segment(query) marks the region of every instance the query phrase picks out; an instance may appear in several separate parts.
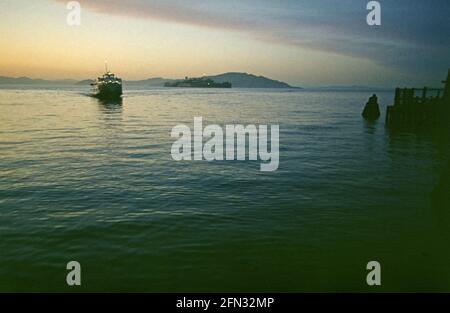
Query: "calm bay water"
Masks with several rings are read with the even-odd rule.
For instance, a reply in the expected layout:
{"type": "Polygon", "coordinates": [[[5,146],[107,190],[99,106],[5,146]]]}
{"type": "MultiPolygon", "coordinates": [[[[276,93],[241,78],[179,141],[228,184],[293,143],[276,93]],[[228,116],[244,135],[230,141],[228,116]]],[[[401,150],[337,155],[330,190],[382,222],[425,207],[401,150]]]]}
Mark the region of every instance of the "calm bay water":
{"type": "Polygon", "coordinates": [[[0,291],[389,291],[450,291],[450,272],[449,231],[431,205],[430,194],[449,155],[448,137],[402,133],[393,134],[384,128],[384,106],[392,103],[393,93],[378,93],[383,115],[376,124],[366,123],[359,115],[371,92],[317,92],[309,91],[168,89],[132,90],[127,92],[121,104],[102,103],[83,94],[83,89],[26,89],[18,87],[0,90],[0,291]],[[280,124],[280,166],[277,172],[259,172],[259,161],[175,162],[170,155],[172,127],[182,122],[192,127],[194,116],[202,116],[205,124],[280,124]],[[65,286],[66,264],[72,260],[80,261],[82,268],[82,286],[75,289],[65,286]],[[382,286],[374,289],[366,285],[366,263],[371,260],[380,261],[382,268],[382,286]]]}

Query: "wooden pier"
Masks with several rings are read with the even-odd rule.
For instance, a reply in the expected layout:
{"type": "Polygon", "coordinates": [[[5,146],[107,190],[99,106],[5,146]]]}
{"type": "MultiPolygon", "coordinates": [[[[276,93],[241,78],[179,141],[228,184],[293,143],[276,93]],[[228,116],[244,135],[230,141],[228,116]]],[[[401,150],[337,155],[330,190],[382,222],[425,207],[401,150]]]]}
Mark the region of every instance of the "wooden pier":
{"type": "Polygon", "coordinates": [[[445,88],[419,88],[396,88],[395,95],[394,105],[388,106],[386,113],[386,125],[391,128],[424,129],[436,128],[441,129],[445,128],[450,129],[450,68],[448,72],[447,80],[442,82],[445,84],[445,88]]]}

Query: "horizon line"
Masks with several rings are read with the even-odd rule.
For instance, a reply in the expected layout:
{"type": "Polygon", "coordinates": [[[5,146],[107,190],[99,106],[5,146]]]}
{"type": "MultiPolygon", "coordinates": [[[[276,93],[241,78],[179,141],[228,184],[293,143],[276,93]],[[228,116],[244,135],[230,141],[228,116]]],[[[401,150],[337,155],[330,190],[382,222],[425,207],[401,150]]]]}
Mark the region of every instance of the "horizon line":
{"type": "MultiPolygon", "coordinates": [[[[295,85],[283,80],[275,79],[262,75],[245,72],[232,71],[215,74],[207,74],[199,76],[186,76],[184,77],[195,78],[204,77],[215,76],[234,73],[239,74],[244,74],[251,75],[257,77],[263,77],[272,80],[288,84],[292,89],[299,88],[363,88],[393,89],[397,88],[390,85],[391,86],[383,85],[359,85],[354,83],[348,84],[333,84],[335,83],[319,84],[310,85],[307,83],[301,84],[301,86],[295,85]]],[[[80,82],[86,80],[95,80],[95,78],[85,78],[81,79],[73,78],[45,78],[29,76],[11,76],[0,74],[0,78],[4,78],[17,79],[24,78],[32,80],[41,80],[51,82],[60,82],[67,81],[80,82]]],[[[132,82],[149,80],[150,79],[160,79],[177,80],[185,78],[183,77],[178,77],[174,78],[172,77],[154,76],[148,77],[143,78],[135,79],[122,79],[125,81],[132,82]]]]}

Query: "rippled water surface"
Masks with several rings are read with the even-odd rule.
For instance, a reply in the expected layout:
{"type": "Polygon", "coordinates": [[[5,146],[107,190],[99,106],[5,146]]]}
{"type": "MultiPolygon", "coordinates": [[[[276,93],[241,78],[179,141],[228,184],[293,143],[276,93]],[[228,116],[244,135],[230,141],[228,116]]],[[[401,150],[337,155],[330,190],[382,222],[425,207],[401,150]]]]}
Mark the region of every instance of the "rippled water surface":
{"type": "MultiPolygon", "coordinates": [[[[8,88],[0,91],[0,291],[69,291],[65,281],[67,261],[76,260],[82,264],[82,291],[372,291],[366,284],[366,263],[372,259],[381,262],[383,284],[378,290],[408,291],[425,290],[450,291],[449,227],[432,207],[430,195],[448,157],[448,140],[443,136],[392,133],[385,129],[383,119],[371,124],[362,120],[360,112],[371,93],[255,90],[236,89],[226,90],[174,89],[131,90],[126,93],[122,103],[102,103],[83,94],[83,89],[35,89],[8,88]],[[280,164],[277,172],[259,172],[260,161],[174,162],[170,156],[172,126],[182,123],[192,127],[194,116],[202,116],[205,124],[280,124],[280,164]]],[[[392,103],[393,93],[379,93],[380,103],[384,106],[392,103]]]]}

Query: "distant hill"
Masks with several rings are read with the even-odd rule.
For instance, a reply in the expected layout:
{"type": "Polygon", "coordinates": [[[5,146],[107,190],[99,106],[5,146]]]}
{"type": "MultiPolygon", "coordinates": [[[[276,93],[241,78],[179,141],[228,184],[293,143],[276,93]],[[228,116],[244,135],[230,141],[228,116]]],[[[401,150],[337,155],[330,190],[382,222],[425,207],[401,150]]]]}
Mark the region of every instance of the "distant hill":
{"type": "MultiPolygon", "coordinates": [[[[291,86],[286,83],[280,81],[274,80],[261,76],[257,76],[250,74],[244,73],[231,72],[212,76],[203,76],[202,79],[212,79],[214,82],[219,83],[230,82],[233,88],[296,88],[291,86]]],[[[167,83],[173,83],[178,81],[182,81],[184,79],[167,79],[159,77],[151,78],[144,80],[128,81],[124,81],[124,85],[137,86],[160,87],[167,83]]]]}
{"type": "MultiPolygon", "coordinates": [[[[0,84],[23,85],[70,85],[87,86],[96,81],[92,79],[85,79],[80,81],[67,79],[65,80],[54,80],[34,79],[26,77],[17,77],[19,78],[0,76],[0,84]]],[[[171,79],[157,78],[151,78],[144,80],[128,81],[124,81],[125,85],[135,86],[136,85],[140,86],[153,87],[163,87],[165,82],[176,81],[171,79]]]]}
{"type": "Polygon", "coordinates": [[[33,79],[26,77],[20,77],[16,78],[0,76],[0,84],[25,84],[42,83],[46,83],[47,81],[40,79],[33,79]]]}
{"type": "Polygon", "coordinates": [[[86,79],[81,81],[76,82],[76,85],[90,85],[90,84],[95,82],[95,80],[90,79],[86,79]]]}
{"type": "Polygon", "coordinates": [[[10,77],[0,76],[0,84],[7,84],[28,85],[32,84],[39,85],[72,85],[76,83],[76,80],[68,80],[70,79],[62,80],[52,80],[36,79],[32,79],[28,77],[20,77],[16,78],[10,77]]]}
{"type": "Polygon", "coordinates": [[[226,82],[230,82],[234,88],[295,88],[284,82],[279,81],[270,79],[263,76],[256,76],[252,74],[245,73],[231,72],[226,73],[212,76],[206,76],[203,78],[209,78],[216,82],[221,83],[226,82]]]}
{"type": "Polygon", "coordinates": [[[165,79],[160,77],[155,77],[157,78],[150,78],[145,80],[125,81],[124,80],[124,85],[137,86],[157,87],[163,87],[166,82],[172,82],[176,80],[169,79],[165,79]]]}
{"type": "MultiPolygon", "coordinates": [[[[258,76],[246,73],[230,72],[217,75],[201,77],[205,79],[211,79],[215,82],[219,83],[230,82],[233,88],[295,88],[284,82],[267,78],[263,76],[258,76]]],[[[86,86],[95,81],[91,79],[80,80],[82,81],[70,80],[55,80],[33,79],[26,77],[22,77],[16,78],[0,76],[0,84],[24,84],[28,85],[32,84],[41,85],[75,85],[86,86]]],[[[167,79],[160,77],[156,77],[143,80],[124,80],[124,86],[163,87],[165,83],[178,81],[178,79],[167,79]]]]}

